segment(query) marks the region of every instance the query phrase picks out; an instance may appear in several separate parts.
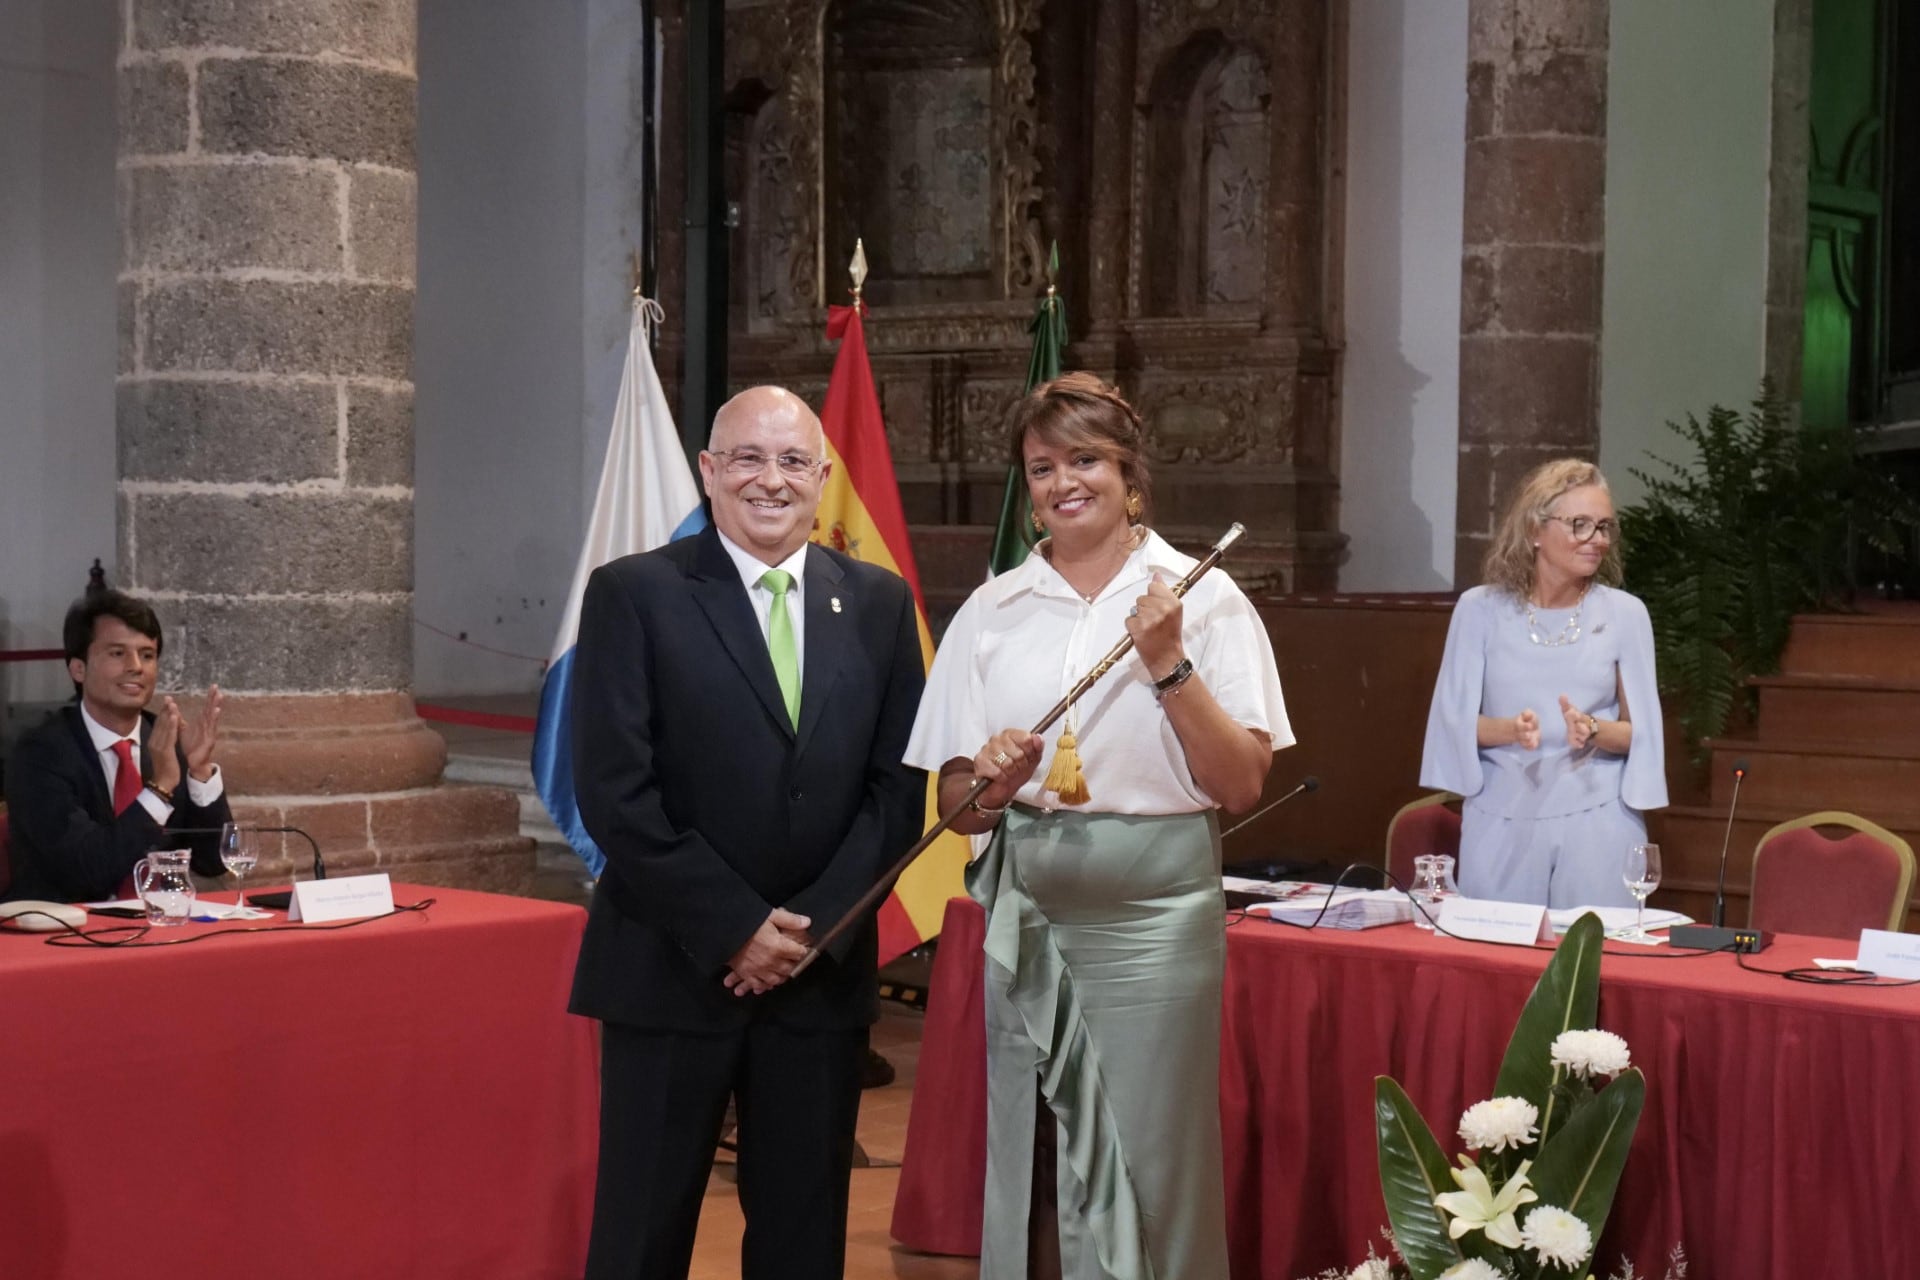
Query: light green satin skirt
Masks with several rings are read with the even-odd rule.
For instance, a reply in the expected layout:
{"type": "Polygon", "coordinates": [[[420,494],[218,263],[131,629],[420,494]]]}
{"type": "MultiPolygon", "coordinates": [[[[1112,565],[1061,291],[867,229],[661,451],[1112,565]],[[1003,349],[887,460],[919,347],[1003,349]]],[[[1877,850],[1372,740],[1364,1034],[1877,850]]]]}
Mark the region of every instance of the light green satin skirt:
{"type": "Polygon", "coordinates": [[[1059,1123],[1058,1192],[1063,1280],[1225,1280],[1227,1269],[1218,1087],[1224,934],[1218,827],[1212,812],[1163,817],[1054,813],[1015,808],[967,875],[968,892],[988,910],[985,987],[989,1083],[987,1181],[980,1280],[1018,1280],[1025,1275],[1037,1087],[1059,1123]]]}

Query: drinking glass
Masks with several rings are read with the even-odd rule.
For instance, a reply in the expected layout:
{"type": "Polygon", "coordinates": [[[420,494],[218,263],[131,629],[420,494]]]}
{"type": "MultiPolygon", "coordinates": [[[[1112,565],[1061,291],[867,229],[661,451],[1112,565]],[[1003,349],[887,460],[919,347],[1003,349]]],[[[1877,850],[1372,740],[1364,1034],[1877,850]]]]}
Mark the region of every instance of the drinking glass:
{"type": "Polygon", "coordinates": [[[1661,858],[1658,844],[1636,843],[1628,846],[1623,864],[1622,875],[1626,886],[1636,899],[1637,907],[1635,927],[1630,931],[1620,935],[1623,940],[1646,942],[1655,940],[1643,929],[1645,901],[1661,881],[1661,858]]]}
{"type": "Polygon", "coordinates": [[[236,876],[238,882],[237,905],[227,918],[240,919],[267,919],[270,913],[247,906],[244,894],[244,878],[257,865],[258,855],[257,834],[253,828],[229,822],[222,826],[219,847],[222,864],[236,876]]]}

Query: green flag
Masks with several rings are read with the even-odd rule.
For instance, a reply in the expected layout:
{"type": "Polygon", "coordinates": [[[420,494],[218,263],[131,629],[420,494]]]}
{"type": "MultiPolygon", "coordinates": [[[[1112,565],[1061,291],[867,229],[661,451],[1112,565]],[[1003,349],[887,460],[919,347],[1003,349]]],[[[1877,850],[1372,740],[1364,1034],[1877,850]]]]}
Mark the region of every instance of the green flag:
{"type": "MultiPolygon", "coordinates": [[[[990,559],[990,574],[997,575],[1018,566],[1025,560],[1038,537],[1030,521],[1030,500],[1021,467],[1010,463],[1000,518],[997,523],[990,559]]],[[[1049,263],[1049,288],[1029,329],[1034,338],[1025,389],[1030,390],[1061,375],[1062,354],[1068,338],[1064,302],[1051,282],[1058,272],[1058,244],[1052,247],[1049,263]]]]}

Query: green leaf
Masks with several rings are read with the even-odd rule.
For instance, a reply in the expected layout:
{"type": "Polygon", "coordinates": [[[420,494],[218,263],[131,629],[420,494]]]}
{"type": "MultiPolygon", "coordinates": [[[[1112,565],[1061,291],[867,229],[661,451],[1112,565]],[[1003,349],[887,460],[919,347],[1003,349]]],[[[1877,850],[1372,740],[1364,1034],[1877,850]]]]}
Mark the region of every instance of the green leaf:
{"type": "Polygon", "coordinates": [[[1456,1189],[1446,1155],[1403,1090],[1391,1078],[1376,1077],[1376,1118],[1381,1185],[1395,1241],[1415,1280],[1435,1280],[1444,1271],[1467,1256],[1449,1236],[1445,1215],[1433,1204],[1436,1196],[1456,1189]]]}
{"type": "Polygon", "coordinates": [[[1561,1207],[1586,1222],[1597,1247],[1645,1101],[1645,1081],[1639,1069],[1628,1069],[1598,1093],[1592,1105],[1580,1109],[1543,1146],[1530,1171],[1530,1179],[1543,1204],[1561,1207]]]}
{"type": "Polygon", "coordinates": [[[1567,1029],[1590,1029],[1597,1015],[1600,958],[1604,934],[1599,917],[1590,911],[1579,918],[1563,938],[1535,986],[1517,1022],[1497,1077],[1494,1096],[1524,1098],[1540,1110],[1539,1133],[1542,1143],[1550,1136],[1553,1126],[1565,1119],[1565,1107],[1556,1108],[1553,1087],[1558,1073],[1549,1060],[1552,1041],[1567,1029]]]}

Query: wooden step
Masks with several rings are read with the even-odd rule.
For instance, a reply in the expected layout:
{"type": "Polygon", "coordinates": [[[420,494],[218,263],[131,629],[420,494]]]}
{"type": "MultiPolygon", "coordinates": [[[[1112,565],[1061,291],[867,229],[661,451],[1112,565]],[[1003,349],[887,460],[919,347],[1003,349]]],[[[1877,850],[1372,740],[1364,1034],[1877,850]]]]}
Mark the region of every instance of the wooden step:
{"type": "Polygon", "coordinates": [[[1759,738],[1771,742],[1797,741],[1836,744],[1861,743],[1920,755],[1920,681],[1906,681],[1856,676],[1795,674],[1753,678],[1749,683],[1760,692],[1759,738]]]}
{"type": "Polygon", "coordinates": [[[1830,809],[1850,810],[1891,826],[1920,819],[1920,760],[1902,749],[1854,743],[1840,745],[1796,740],[1783,742],[1718,739],[1707,742],[1714,760],[1710,775],[1713,805],[1724,807],[1731,797],[1734,782],[1731,771],[1735,760],[1745,759],[1750,767],[1743,790],[1743,803],[1760,808],[1775,808],[1807,812],[1830,809]]]}
{"type": "Polygon", "coordinates": [[[1832,676],[1855,676],[1920,683],[1920,604],[1874,605],[1869,612],[1801,615],[1794,619],[1788,643],[1782,656],[1781,673],[1832,676]]]}

